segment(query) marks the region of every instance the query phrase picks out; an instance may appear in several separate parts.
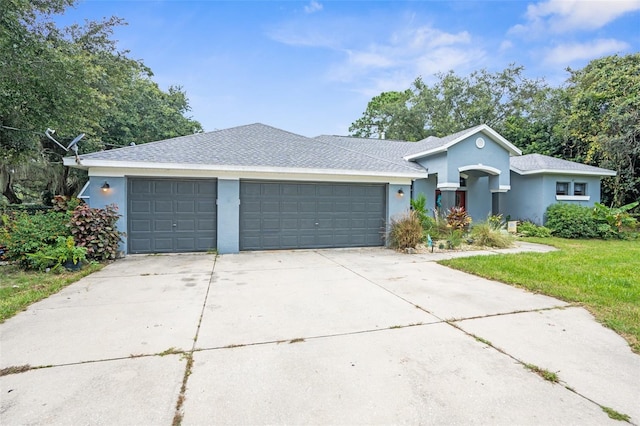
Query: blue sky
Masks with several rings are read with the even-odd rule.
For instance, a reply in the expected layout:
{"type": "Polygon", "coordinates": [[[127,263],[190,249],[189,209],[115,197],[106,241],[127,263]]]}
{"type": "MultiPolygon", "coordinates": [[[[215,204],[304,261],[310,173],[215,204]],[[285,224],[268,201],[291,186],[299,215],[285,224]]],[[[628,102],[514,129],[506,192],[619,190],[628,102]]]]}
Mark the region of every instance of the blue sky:
{"type": "Polygon", "coordinates": [[[406,89],[419,75],[427,82],[433,82],[435,73],[453,70],[461,76],[482,68],[499,72],[511,63],[525,66],[527,77],[546,79],[550,84],[559,85],[567,79],[566,67],[581,68],[592,59],[612,54],[626,54],[640,51],[640,0],[450,1],[264,1],[168,0],[83,0],[57,21],[63,24],[95,20],[114,15],[125,19],[128,25],[117,29],[114,36],[120,49],[128,49],[132,58],[140,59],[154,71],[154,79],[164,90],[170,85],[181,85],[186,91],[192,107],[191,116],[202,123],[206,131],[259,122],[307,136],[323,134],[347,134],[349,125],[361,116],[371,98],[383,91],[406,89]]]}

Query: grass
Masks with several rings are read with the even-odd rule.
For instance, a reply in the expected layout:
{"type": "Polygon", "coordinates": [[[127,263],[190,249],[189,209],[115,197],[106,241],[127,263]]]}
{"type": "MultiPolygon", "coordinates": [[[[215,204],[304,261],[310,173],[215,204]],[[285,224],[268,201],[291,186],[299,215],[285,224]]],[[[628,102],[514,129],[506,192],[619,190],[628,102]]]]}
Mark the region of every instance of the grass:
{"type": "Polygon", "coordinates": [[[528,238],[527,241],[551,245],[560,250],[548,253],[525,253],[470,257],[447,260],[438,263],[487,278],[496,280],[584,306],[603,324],[617,332],[626,339],[634,352],[640,353],[640,273],[640,242],[624,240],[569,240],[557,238],[528,238]]]}
{"type": "Polygon", "coordinates": [[[524,364],[525,368],[537,374],[545,380],[554,383],[559,383],[559,378],[557,374],[548,370],[539,367],[533,364],[524,364]]]}
{"type": "Polygon", "coordinates": [[[609,407],[603,406],[601,406],[602,410],[612,419],[621,421],[630,422],[631,418],[627,415],[622,413],[620,413],[613,409],[609,407]]]}
{"type": "Polygon", "coordinates": [[[8,265],[0,266],[0,323],[22,311],[30,305],[58,292],[70,284],[84,277],[103,268],[104,264],[92,263],[75,272],[65,271],[58,273],[48,272],[24,271],[14,265],[8,265]]]}

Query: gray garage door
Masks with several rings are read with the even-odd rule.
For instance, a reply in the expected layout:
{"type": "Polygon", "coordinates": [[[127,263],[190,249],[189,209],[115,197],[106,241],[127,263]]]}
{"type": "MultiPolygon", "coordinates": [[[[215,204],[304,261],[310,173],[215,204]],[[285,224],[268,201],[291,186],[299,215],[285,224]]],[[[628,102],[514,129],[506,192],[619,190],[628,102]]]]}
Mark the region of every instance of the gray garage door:
{"type": "Polygon", "coordinates": [[[285,182],[240,181],[240,250],[303,248],[378,246],[383,244],[383,233],[386,208],[385,200],[386,186],[382,184],[348,184],[285,182]]]}
{"type": "Polygon", "coordinates": [[[216,248],[216,202],[217,180],[193,180],[145,179],[129,179],[128,184],[128,249],[130,253],[158,253],[204,251],[216,248]]]}

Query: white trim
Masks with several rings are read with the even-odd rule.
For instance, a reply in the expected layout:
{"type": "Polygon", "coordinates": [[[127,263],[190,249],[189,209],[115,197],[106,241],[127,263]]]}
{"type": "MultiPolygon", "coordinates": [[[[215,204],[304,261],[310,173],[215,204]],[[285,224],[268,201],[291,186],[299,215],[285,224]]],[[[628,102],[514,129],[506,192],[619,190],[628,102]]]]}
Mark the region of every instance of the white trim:
{"type": "Polygon", "coordinates": [[[550,169],[540,169],[524,171],[512,166],[509,169],[521,175],[548,174],[572,175],[587,176],[615,176],[616,172],[611,170],[603,169],[600,171],[586,171],[572,170],[550,169]]]}
{"type": "Polygon", "coordinates": [[[88,189],[90,182],[91,181],[87,181],[80,191],[77,196],[77,198],[82,199],[90,199],[90,196],[88,195],[84,195],[84,192],[88,189]]]}
{"type": "Polygon", "coordinates": [[[449,191],[458,190],[459,187],[460,189],[459,181],[458,183],[454,182],[441,182],[443,183],[438,183],[436,188],[441,190],[442,191],[449,191]]]}
{"type": "Polygon", "coordinates": [[[363,170],[298,168],[251,166],[239,166],[196,164],[164,163],[100,160],[82,160],[82,164],[78,167],[73,158],[66,157],[63,165],[87,169],[91,170],[99,168],[105,171],[109,169],[118,170],[127,170],[127,173],[118,172],[113,176],[120,176],[133,173],[149,174],[153,170],[161,170],[165,172],[177,170],[181,173],[197,175],[206,172],[209,176],[227,174],[241,178],[251,174],[268,175],[282,175],[289,174],[314,176],[314,180],[319,176],[342,176],[348,180],[353,176],[377,178],[390,178],[415,179],[428,178],[428,171],[400,172],[384,172],[363,170]]]}
{"type": "Polygon", "coordinates": [[[509,191],[510,189],[511,191],[511,186],[509,185],[499,185],[499,188],[497,189],[491,189],[490,192],[493,193],[504,193],[509,191]]]}
{"type": "Polygon", "coordinates": [[[556,200],[561,201],[588,201],[590,200],[590,196],[586,196],[566,195],[556,195],[556,200]]]}
{"type": "Polygon", "coordinates": [[[515,155],[519,156],[522,155],[522,151],[512,144],[498,133],[485,124],[484,124],[470,131],[465,133],[453,140],[439,147],[403,157],[405,160],[409,161],[437,153],[447,151],[449,147],[450,147],[465,139],[470,137],[478,133],[483,132],[491,137],[496,142],[504,148],[505,148],[509,151],[511,155],[515,155]]]}
{"type": "Polygon", "coordinates": [[[287,173],[243,172],[196,170],[170,169],[142,169],[108,168],[92,167],[89,171],[89,177],[155,177],[178,178],[213,178],[233,180],[251,179],[266,180],[309,181],[343,182],[366,183],[385,183],[401,185],[411,185],[412,177],[375,176],[361,175],[317,174],[303,173],[287,173]]]}
{"type": "Polygon", "coordinates": [[[459,172],[463,172],[471,170],[478,170],[483,171],[491,175],[499,175],[501,174],[501,170],[491,166],[481,165],[483,164],[479,164],[475,165],[470,165],[459,167],[458,170],[459,172]]]}

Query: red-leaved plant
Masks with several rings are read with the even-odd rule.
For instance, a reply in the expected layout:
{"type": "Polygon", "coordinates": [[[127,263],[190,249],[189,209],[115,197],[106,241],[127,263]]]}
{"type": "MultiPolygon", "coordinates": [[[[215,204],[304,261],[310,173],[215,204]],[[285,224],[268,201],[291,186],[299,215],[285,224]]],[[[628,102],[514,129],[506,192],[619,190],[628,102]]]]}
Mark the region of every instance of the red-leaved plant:
{"type": "Polygon", "coordinates": [[[77,246],[87,248],[87,259],[104,260],[115,259],[117,256],[119,244],[124,233],[117,231],[116,223],[120,215],[117,214],[117,207],[113,204],[107,206],[103,209],[96,208],[92,208],[86,205],[80,205],[75,208],[72,213],[70,223],[70,229],[77,246]]]}

